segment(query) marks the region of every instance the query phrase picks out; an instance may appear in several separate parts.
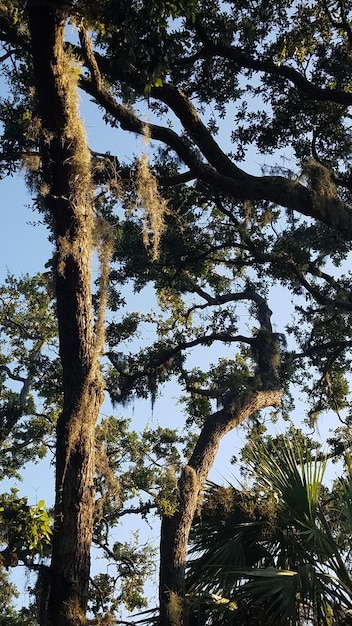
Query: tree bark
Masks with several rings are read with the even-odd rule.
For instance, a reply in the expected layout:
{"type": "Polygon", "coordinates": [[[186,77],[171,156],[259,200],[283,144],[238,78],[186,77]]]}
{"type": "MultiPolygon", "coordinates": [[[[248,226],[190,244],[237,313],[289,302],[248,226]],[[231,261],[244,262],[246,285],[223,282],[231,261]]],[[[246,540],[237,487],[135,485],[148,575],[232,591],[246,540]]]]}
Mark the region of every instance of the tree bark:
{"type": "Polygon", "coordinates": [[[49,590],[43,599],[41,626],[77,626],[86,622],[86,613],[90,565],[94,502],[94,439],[95,427],[103,397],[103,383],[98,363],[101,346],[97,345],[93,327],[91,285],[91,258],[93,246],[93,218],[90,156],[83,127],[78,113],[77,72],[64,51],[65,3],[61,1],[30,0],[27,4],[38,109],[41,120],[42,144],[42,175],[41,188],[46,212],[56,243],[56,251],[54,265],[61,360],[63,375],[63,409],[57,424],[55,524],[54,528],[49,590]]]}
{"type": "Polygon", "coordinates": [[[255,303],[260,328],[252,343],[252,352],[257,364],[257,374],[248,379],[245,389],[237,393],[233,389],[233,395],[223,408],[210,416],[205,422],[189,461],[182,471],[177,487],[177,508],[174,516],[163,516],[161,529],[159,594],[160,608],[160,625],[165,626],[187,626],[188,622],[185,599],[185,567],[190,529],[199,500],[199,494],[202,489],[215,460],[222,438],[256,412],[270,406],[279,406],[282,394],[279,375],[280,361],[279,337],[272,331],[271,318],[272,313],[263,297],[250,289],[240,295],[255,303]]]}
{"type": "Polygon", "coordinates": [[[277,389],[271,390],[248,390],[241,396],[228,408],[219,411],[211,416],[205,423],[189,462],[184,468],[178,482],[177,512],[172,516],[164,516],[162,522],[160,552],[161,557],[160,566],[160,586],[159,590],[160,604],[160,625],[165,626],[187,626],[187,617],[185,609],[185,566],[190,529],[199,501],[199,494],[213,465],[222,438],[228,433],[257,411],[270,406],[278,406],[282,395],[281,391],[277,389]]]}

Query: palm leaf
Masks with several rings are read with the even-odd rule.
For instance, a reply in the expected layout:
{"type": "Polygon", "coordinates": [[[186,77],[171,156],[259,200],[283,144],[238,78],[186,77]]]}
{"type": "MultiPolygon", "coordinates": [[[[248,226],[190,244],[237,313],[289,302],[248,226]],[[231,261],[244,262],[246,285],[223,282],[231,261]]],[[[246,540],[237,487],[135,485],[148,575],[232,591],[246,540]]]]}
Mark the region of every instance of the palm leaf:
{"type": "Polygon", "coordinates": [[[298,519],[314,519],[322,488],[324,475],[326,468],[327,460],[313,460],[308,447],[303,448],[294,438],[291,442],[285,438],[280,449],[272,443],[273,450],[267,448],[262,445],[254,444],[250,450],[254,470],[259,483],[276,493],[280,500],[279,505],[292,516],[298,519]]]}
{"type": "MultiPolygon", "coordinates": [[[[247,513],[247,522],[239,515],[222,519],[216,516],[206,522],[201,533],[195,532],[197,539],[193,548],[198,557],[190,563],[190,588],[197,599],[199,616],[204,592],[208,593],[205,614],[208,620],[199,623],[244,625],[248,623],[258,626],[263,623],[277,626],[303,623],[312,618],[317,626],[328,626],[348,623],[348,615],[352,608],[352,583],[350,573],[343,559],[326,509],[322,505],[324,492],[323,481],[327,460],[313,460],[310,451],[293,440],[285,440],[280,448],[270,449],[253,445],[251,451],[252,468],[257,477],[256,493],[270,501],[276,501],[276,511],[271,518],[251,519],[247,513]],[[219,619],[213,622],[211,616],[215,617],[215,612],[219,619]]],[[[341,518],[352,527],[352,469],[350,463],[346,477],[340,481],[337,497],[341,498],[341,518]]],[[[200,521],[198,531],[203,526],[200,521]]]]}

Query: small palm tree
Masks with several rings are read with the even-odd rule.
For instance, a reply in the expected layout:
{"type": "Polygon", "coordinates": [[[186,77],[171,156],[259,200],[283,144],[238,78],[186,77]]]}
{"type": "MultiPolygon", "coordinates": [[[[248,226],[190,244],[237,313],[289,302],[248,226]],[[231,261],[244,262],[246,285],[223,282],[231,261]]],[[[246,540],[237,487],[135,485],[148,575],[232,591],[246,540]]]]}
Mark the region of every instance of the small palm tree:
{"type": "Polygon", "coordinates": [[[331,495],[323,484],[326,460],[314,460],[310,450],[294,440],[284,439],[281,447],[254,444],[251,448],[250,461],[256,477],[255,485],[249,491],[210,485],[205,505],[193,528],[192,545],[188,573],[190,624],[200,626],[210,625],[263,626],[346,626],[352,623],[352,583],[349,542],[352,532],[352,473],[350,460],[346,458],[346,470],[344,476],[336,481],[331,495]]]}

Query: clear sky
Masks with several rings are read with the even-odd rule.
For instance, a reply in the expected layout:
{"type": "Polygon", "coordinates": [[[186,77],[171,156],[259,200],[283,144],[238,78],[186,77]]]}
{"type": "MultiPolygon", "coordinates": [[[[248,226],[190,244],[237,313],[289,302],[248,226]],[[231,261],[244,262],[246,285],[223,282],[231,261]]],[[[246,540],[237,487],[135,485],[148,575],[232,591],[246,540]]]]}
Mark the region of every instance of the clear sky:
{"type": "Polygon", "coordinates": [[[2,214],[2,227],[0,231],[0,277],[2,282],[8,271],[16,276],[24,273],[33,274],[44,269],[44,265],[50,256],[52,247],[48,240],[48,232],[46,227],[39,223],[41,216],[31,208],[32,203],[30,194],[24,182],[22,174],[18,173],[12,177],[8,177],[0,181],[0,210],[2,214]]]}

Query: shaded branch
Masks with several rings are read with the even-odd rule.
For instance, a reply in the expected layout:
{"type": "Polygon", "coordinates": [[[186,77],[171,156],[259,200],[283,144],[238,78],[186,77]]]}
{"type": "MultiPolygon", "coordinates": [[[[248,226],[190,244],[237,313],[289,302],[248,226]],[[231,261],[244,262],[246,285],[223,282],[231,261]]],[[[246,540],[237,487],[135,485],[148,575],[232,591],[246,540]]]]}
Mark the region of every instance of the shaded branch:
{"type": "Polygon", "coordinates": [[[217,56],[235,61],[240,67],[266,73],[289,80],[295,87],[312,99],[325,102],[326,101],[344,105],[352,105],[352,94],[348,92],[324,88],[316,86],[297,70],[289,66],[276,64],[273,61],[261,58],[256,59],[243,52],[242,47],[229,45],[219,42],[213,42],[207,33],[199,18],[195,18],[195,22],[189,22],[189,27],[194,29],[202,42],[204,46],[204,53],[206,57],[213,56],[217,56]]]}
{"type": "Polygon", "coordinates": [[[330,21],[331,25],[338,29],[343,31],[346,34],[348,43],[350,50],[352,47],[352,30],[344,11],[343,2],[339,2],[340,13],[340,17],[341,21],[335,20],[329,8],[326,0],[323,0],[323,5],[325,13],[328,17],[330,21]]]}
{"type": "Polygon", "coordinates": [[[11,380],[18,381],[24,383],[26,382],[26,378],[23,377],[15,374],[13,373],[12,372],[8,366],[4,365],[0,365],[0,371],[4,371],[11,380]]]}
{"type": "Polygon", "coordinates": [[[159,177],[158,180],[159,184],[164,187],[176,186],[180,184],[183,184],[195,179],[195,178],[194,174],[190,171],[173,176],[165,177],[159,177]]]}
{"type": "Polygon", "coordinates": [[[212,333],[199,336],[195,339],[190,341],[184,341],[169,349],[162,349],[159,354],[145,363],[143,368],[139,368],[132,374],[124,373],[124,361],[120,362],[113,352],[107,352],[106,355],[115,369],[126,382],[128,381],[128,388],[132,388],[137,381],[144,378],[149,373],[157,371],[161,367],[166,365],[171,366],[177,356],[186,350],[198,346],[210,345],[216,341],[220,341],[226,343],[244,342],[251,345],[255,339],[239,335],[232,335],[228,333],[212,333]]]}
{"type": "MultiPolygon", "coordinates": [[[[240,222],[224,205],[218,196],[216,202],[218,209],[227,216],[236,227],[247,250],[253,255],[253,260],[250,259],[246,262],[240,261],[239,264],[249,265],[255,263],[272,265],[290,272],[314,299],[320,304],[348,311],[352,311],[352,293],[342,287],[333,277],[324,272],[312,262],[309,263],[308,268],[309,272],[314,276],[323,280],[333,288],[336,292],[336,297],[330,297],[323,294],[319,288],[308,281],[304,272],[298,266],[292,258],[285,254],[277,256],[269,253],[264,253],[256,247],[246,229],[245,224],[240,222]]],[[[225,263],[230,266],[238,263],[226,259],[225,263]]]]}
{"type": "MultiPolygon", "coordinates": [[[[19,47],[27,51],[30,51],[30,42],[28,34],[25,29],[21,29],[21,33],[18,28],[12,24],[2,15],[0,15],[0,40],[6,44],[12,45],[15,48],[14,53],[17,54],[16,49],[19,47]]],[[[0,10],[4,11],[3,10],[3,6],[0,10]]]]}
{"type": "Polygon", "coordinates": [[[336,349],[341,351],[346,348],[352,348],[352,340],[344,340],[342,341],[336,340],[330,341],[312,346],[299,353],[293,353],[291,356],[292,359],[302,358],[313,355],[316,353],[322,352],[326,353],[326,351],[332,349],[336,349]]]}
{"type": "MultiPolygon", "coordinates": [[[[352,240],[352,209],[338,198],[322,198],[296,180],[288,179],[282,176],[253,176],[245,173],[234,166],[231,171],[236,172],[234,178],[223,174],[221,164],[212,158],[213,166],[202,161],[199,155],[186,139],[180,136],[172,130],[155,124],[148,124],[151,139],[158,140],[169,146],[189,168],[189,175],[206,183],[237,201],[251,200],[256,201],[269,201],[277,205],[316,219],[337,229],[343,239],[352,240]]],[[[81,78],[80,83],[81,88],[90,95],[110,114],[119,122],[122,129],[144,135],[145,124],[129,109],[118,103],[105,88],[101,91],[97,91],[91,81],[81,78]]],[[[156,92],[160,88],[152,88],[152,95],[159,96],[156,92]]]]}
{"type": "Polygon", "coordinates": [[[140,514],[144,515],[148,513],[153,509],[157,509],[158,508],[156,504],[152,501],[148,501],[148,502],[142,504],[138,507],[132,507],[124,509],[117,513],[116,516],[118,518],[131,514],[140,514]]]}
{"type": "Polygon", "coordinates": [[[0,63],[5,61],[13,55],[15,51],[16,50],[12,49],[2,55],[0,58],[0,63]]]}
{"type": "Polygon", "coordinates": [[[188,464],[196,470],[198,474],[204,474],[204,481],[214,461],[221,439],[229,432],[245,421],[249,417],[261,409],[271,406],[279,406],[281,399],[282,392],[277,389],[262,391],[255,389],[250,389],[241,394],[229,405],[212,414],[206,421],[199,436],[194,450],[188,464]]]}
{"type": "Polygon", "coordinates": [[[130,571],[134,571],[134,564],[132,560],[125,556],[121,557],[122,556],[118,555],[112,550],[109,547],[106,543],[103,543],[94,538],[93,539],[94,544],[103,550],[106,554],[107,555],[116,562],[120,562],[124,564],[128,567],[130,571]]]}

